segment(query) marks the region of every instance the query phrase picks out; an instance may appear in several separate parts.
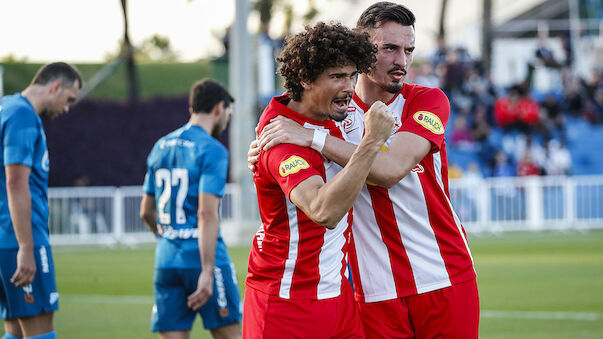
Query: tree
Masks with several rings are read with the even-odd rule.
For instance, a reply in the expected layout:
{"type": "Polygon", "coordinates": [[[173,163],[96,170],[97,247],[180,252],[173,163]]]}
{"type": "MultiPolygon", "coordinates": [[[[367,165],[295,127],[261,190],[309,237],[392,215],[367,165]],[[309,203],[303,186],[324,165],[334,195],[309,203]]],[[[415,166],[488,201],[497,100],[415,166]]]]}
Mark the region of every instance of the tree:
{"type": "Polygon", "coordinates": [[[129,36],[128,26],[127,5],[127,0],[121,0],[122,9],[124,18],[124,39],[122,43],[122,53],[121,57],[126,59],[127,76],[128,90],[128,95],[130,100],[137,100],[139,96],[139,90],[137,80],[137,76],[136,67],[134,59],[134,53],[135,49],[131,43],[129,36]]]}

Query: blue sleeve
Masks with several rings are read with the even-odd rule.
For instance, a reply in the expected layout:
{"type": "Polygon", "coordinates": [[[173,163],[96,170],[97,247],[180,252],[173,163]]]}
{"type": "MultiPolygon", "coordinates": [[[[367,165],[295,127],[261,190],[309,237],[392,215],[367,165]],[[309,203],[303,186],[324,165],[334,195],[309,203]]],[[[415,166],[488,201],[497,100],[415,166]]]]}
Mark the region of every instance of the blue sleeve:
{"type": "Polygon", "coordinates": [[[199,186],[199,193],[213,194],[220,197],[224,196],[224,191],[228,167],[228,151],[220,144],[218,145],[209,145],[203,157],[201,167],[202,165],[199,186]]]}
{"type": "Polygon", "coordinates": [[[24,108],[14,108],[18,110],[12,114],[5,123],[2,143],[4,146],[3,158],[4,156],[4,165],[20,164],[32,167],[35,143],[40,133],[36,118],[30,111],[24,108]]]}

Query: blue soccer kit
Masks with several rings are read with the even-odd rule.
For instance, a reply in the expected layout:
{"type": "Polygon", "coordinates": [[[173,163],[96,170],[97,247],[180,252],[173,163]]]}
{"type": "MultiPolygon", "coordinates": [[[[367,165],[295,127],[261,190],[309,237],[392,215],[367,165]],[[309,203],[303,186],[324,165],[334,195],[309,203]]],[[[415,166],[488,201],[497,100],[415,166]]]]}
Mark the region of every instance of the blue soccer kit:
{"type": "Polygon", "coordinates": [[[147,159],[147,172],[143,186],[144,193],[154,196],[157,207],[157,225],[161,230],[161,235],[157,241],[154,284],[156,305],[154,306],[151,330],[160,332],[191,329],[197,312],[202,316],[204,327],[210,330],[237,322],[241,322],[241,304],[235,271],[224,242],[219,232],[216,245],[213,296],[196,312],[186,306],[186,297],[196,290],[201,267],[198,239],[197,215],[199,194],[211,194],[223,197],[228,165],[228,150],[198,125],[186,125],[163,137],[157,141],[147,159]]]}
{"type": "Polygon", "coordinates": [[[6,176],[4,168],[0,171],[0,284],[3,288],[0,292],[0,316],[4,319],[20,318],[58,310],[58,299],[51,248],[49,242],[47,189],[48,185],[49,160],[45,135],[40,117],[35,112],[30,102],[20,94],[14,94],[0,99],[0,164],[4,167],[10,165],[23,165],[30,168],[29,185],[31,197],[31,222],[34,245],[34,252],[37,268],[33,283],[24,287],[17,287],[9,281],[17,268],[17,254],[19,246],[15,234],[9,210],[6,183],[6,176]]]}

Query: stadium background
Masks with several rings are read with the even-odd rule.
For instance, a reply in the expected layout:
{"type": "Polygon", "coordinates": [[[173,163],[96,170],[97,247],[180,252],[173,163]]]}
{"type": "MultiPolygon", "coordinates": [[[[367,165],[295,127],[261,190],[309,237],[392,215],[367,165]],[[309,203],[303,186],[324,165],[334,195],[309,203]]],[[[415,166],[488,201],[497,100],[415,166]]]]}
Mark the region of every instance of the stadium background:
{"type": "MultiPolygon", "coordinates": [[[[484,64],[466,44],[447,44],[445,50],[436,48],[416,60],[407,80],[444,88],[454,108],[447,129],[453,203],[468,229],[480,287],[482,314],[480,332],[483,338],[603,338],[603,224],[603,159],[599,153],[603,135],[603,98],[601,25],[603,6],[599,1],[553,1],[541,1],[496,27],[492,77],[484,69],[484,64]],[[537,119],[502,126],[494,106],[517,91],[524,101],[537,105],[537,119]],[[585,57],[567,45],[569,26],[564,27],[558,23],[568,17],[572,3],[577,4],[583,24],[579,37],[588,65],[572,66],[585,57]],[[549,167],[553,153],[562,152],[565,145],[572,161],[570,168],[549,167]],[[488,189],[480,195],[471,192],[482,186],[488,189]],[[516,62],[515,71],[506,68],[511,60],[516,62]],[[515,29],[528,21],[531,28],[515,29]],[[549,37],[539,42],[537,36],[546,33],[549,37]],[[534,163],[524,163],[528,152],[534,163]],[[486,207],[480,205],[480,199],[489,201],[486,207]]],[[[136,210],[147,154],[156,139],[183,124],[187,118],[187,93],[192,81],[211,76],[228,85],[232,80],[226,55],[191,63],[146,59],[139,53],[136,66],[139,91],[137,100],[128,96],[127,67],[120,65],[67,114],[52,121],[44,121],[51,158],[51,228],[55,245],[57,278],[61,295],[61,309],[56,318],[56,327],[63,338],[151,338],[148,328],[152,299],[152,239],[137,219],[136,210]],[[125,204],[116,204],[118,194],[125,204]]],[[[223,231],[230,242],[242,289],[251,234],[258,223],[256,214],[237,210],[243,205],[253,208],[255,202],[238,187],[239,172],[231,180],[229,200],[222,205],[223,231]]],[[[40,65],[6,59],[1,62],[3,93],[13,93],[24,88],[40,65]]],[[[77,64],[87,82],[108,64],[77,64]]],[[[253,101],[252,116],[260,113],[267,99],[259,94],[253,101]]],[[[220,139],[227,147],[238,138],[231,129],[220,139]]],[[[192,337],[208,337],[198,321],[192,337]]],[[[270,41],[278,52],[278,38],[270,41]]],[[[275,91],[279,91],[279,79],[275,79],[275,91]]]]}

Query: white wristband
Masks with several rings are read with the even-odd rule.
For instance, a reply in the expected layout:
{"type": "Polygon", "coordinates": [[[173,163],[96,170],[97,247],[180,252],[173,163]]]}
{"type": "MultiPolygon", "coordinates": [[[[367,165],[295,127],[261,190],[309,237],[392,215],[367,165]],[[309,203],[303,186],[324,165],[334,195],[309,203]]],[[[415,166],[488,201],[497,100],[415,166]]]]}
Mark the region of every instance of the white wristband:
{"type": "Polygon", "coordinates": [[[327,134],[326,132],[321,130],[315,129],[313,134],[312,145],[311,143],[311,148],[319,152],[321,152],[324,147],[326,139],[327,134]]]}

